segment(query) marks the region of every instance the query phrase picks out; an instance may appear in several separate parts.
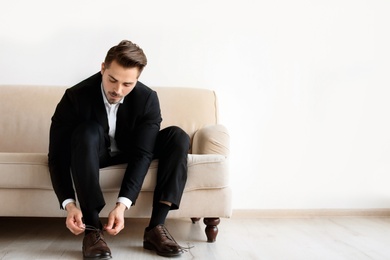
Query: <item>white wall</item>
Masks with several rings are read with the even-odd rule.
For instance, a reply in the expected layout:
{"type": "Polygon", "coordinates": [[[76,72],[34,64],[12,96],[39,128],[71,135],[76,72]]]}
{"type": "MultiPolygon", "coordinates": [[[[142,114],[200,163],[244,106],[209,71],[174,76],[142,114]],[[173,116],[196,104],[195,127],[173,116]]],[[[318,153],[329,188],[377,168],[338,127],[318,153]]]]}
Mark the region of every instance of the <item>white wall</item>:
{"type": "Polygon", "coordinates": [[[215,89],[219,95],[222,121],[231,131],[231,169],[234,192],[234,208],[268,209],[352,208],[390,208],[390,202],[390,83],[390,2],[385,0],[346,0],[314,1],[297,0],[261,1],[240,0],[235,1],[209,0],[187,1],[180,0],[154,1],[74,1],[26,0],[0,1],[0,84],[23,84],[72,85],[98,70],[108,48],[124,39],[130,39],[143,47],[150,61],[140,80],[151,86],[185,86],[215,89]]]}

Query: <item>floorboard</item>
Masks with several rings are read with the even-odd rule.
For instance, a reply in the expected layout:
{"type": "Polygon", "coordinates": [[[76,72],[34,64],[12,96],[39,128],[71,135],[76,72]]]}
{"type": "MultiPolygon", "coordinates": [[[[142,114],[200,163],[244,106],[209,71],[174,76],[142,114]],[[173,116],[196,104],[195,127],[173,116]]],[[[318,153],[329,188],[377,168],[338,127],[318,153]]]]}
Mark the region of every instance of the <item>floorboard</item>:
{"type": "MultiPolygon", "coordinates": [[[[343,260],[347,259],[356,260],[364,259],[386,260],[390,259],[390,217],[314,217],[312,218],[242,218],[222,219],[219,228],[219,234],[215,243],[207,243],[204,231],[205,226],[201,221],[195,224],[189,219],[168,219],[166,224],[169,231],[182,246],[194,246],[177,259],[244,259],[299,260],[303,259],[316,260],[343,260]]],[[[76,237],[65,228],[64,219],[56,218],[10,218],[2,217],[0,221],[0,259],[82,259],[81,249],[82,235],[76,237]]],[[[151,251],[142,249],[142,238],[144,229],[148,223],[148,219],[126,219],[126,228],[116,236],[106,235],[106,240],[112,251],[113,259],[164,259],[151,251]]]]}

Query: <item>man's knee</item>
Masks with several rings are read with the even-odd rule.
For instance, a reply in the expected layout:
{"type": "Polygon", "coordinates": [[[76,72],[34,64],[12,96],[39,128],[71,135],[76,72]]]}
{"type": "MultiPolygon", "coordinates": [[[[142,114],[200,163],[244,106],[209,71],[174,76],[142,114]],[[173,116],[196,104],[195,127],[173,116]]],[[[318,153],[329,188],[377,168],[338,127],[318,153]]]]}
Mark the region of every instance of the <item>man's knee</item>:
{"type": "Polygon", "coordinates": [[[171,126],[170,129],[170,133],[172,138],[170,139],[176,147],[180,147],[184,150],[182,151],[188,151],[190,146],[190,138],[189,136],[184,130],[177,126],[171,126]]]}

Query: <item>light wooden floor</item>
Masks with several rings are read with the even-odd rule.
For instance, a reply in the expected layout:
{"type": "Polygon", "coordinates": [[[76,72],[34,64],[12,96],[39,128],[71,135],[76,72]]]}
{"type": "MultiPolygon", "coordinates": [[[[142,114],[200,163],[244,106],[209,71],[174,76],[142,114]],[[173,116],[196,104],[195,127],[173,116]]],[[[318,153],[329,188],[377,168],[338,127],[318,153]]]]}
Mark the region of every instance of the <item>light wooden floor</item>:
{"type": "MultiPolygon", "coordinates": [[[[332,260],[345,259],[357,260],[362,259],[375,259],[386,260],[390,259],[390,218],[380,217],[339,217],[335,218],[275,219],[240,219],[235,218],[222,220],[219,226],[220,231],[216,243],[205,243],[204,226],[203,222],[192,224],[190,220],[184,219],[174,220],[168,219],[166,224],[169,230],[178,242],[184,246],[190,245],[195,246],[176,259],[264,259],[285,259],[289,260],[300,259],[314,260],[319,259],[328,259],[332,260]]],[[[82,235],[74,236],[65,228],[64,219],[50,218],[0,218],[0,259],[82,259],[81,250],[82,235]]],[[[126,219],[126,229],[115,237],[105,236],[112,251],[113,259],[165,259],[142,248],[142,241],[143,231],[148,222],[146,219],[126,219]]]]}

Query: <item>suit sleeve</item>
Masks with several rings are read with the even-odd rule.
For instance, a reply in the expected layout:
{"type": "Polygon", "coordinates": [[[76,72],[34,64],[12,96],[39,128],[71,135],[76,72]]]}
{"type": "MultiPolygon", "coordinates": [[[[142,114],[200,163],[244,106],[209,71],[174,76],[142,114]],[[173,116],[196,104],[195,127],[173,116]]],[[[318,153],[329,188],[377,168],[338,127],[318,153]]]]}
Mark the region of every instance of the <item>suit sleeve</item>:
{"type": "Polygon", "coordinates": [[[140,191],[145,177],[153,157],[153,153],[156,139],[160,129],[161,120],[161,115],[159,101],[156,92],[152,91],[149,96],[146,102],[142,118],[135,128],[133,139],[134,141],[129,154],[129,161],[122,183],[119,195],[119,197],[128,197],[134,204],[140,191]]]}
{"type": "Polygon", "coordinates": [[[54,115],[53,115],[50,129],[49,152],[48,156],[49,162],[49,167],[50,175],[53,187],[59,201],[61,209],[62,207],[61,203],[66,199],[70,198],[75,199],[75,195],[70,172],[70,160],[71,136],[74,129],[77,124],[77,115],[75,101],[69,90],[67,90],[56,108],[54,115]]]}

